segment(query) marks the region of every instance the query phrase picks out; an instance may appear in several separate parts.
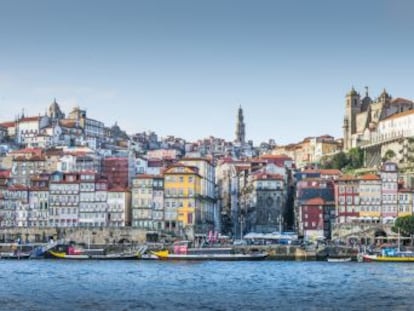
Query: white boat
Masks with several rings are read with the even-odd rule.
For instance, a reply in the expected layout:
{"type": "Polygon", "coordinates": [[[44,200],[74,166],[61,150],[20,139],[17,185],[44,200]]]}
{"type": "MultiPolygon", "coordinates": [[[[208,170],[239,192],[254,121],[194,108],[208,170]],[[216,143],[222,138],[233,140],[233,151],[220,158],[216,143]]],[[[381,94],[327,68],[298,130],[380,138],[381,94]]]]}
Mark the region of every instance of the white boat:
{"type": "Polygon", "coordinates": [[[351,262],[352,260],[352,258],[351,257],[347,257],[339,258],[328,257],[327,260],[329,262],[339,263],[344,262],[351,262]]]}

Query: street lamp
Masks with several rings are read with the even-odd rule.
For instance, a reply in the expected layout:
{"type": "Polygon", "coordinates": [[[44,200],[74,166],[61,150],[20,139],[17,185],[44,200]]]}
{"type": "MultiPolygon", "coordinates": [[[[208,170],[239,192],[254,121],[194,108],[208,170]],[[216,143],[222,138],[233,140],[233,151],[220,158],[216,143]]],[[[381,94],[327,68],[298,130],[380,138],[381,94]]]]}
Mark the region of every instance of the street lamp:
{"type": "Polygon", "coordinates": [[[244,216],[242,215],[239,216],[240,222],[240,240],[243,240],[243,228],[244,216]]]}
{"type": "Polygon", "coordinates": [[[280,214],[277,218],[279,225],[279,232],[281,235],[282,231],[282,228],[283,216],[281,215],[280,214]]]}

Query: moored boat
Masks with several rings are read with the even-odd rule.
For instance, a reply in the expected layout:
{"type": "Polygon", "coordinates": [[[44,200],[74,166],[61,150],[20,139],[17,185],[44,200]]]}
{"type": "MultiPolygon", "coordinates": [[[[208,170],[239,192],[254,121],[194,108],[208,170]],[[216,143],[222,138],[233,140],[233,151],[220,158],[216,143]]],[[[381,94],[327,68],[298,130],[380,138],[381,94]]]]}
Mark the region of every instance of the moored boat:
{"type": "Polygon", "coordinates": [[[392,255],[374,254],[361,254],[360,259],[361,257],[360,261],[367,262],[414,262],[414,253],[412,252],[398,252],[392,255]]]}
{"type": "Polygon", "coordinates": [[[363,262],[414,262],[414,251],[410,250],[402,250],[400,242],[400,230],[398,230],[398,242],[397,246],[390,246],[388,245],[381,247],[380,251],[370,254],[366,253],[362,253],[358,255],[358,261],[363,262]]]}
{"type": "Polygon", "coordinates": [[[129,260],[138,259],[138,255],[135,253],[122,253],[104,254],[100,255],[84,254],[68,254],[64,252],[59,252],[51,250],[49,250],[49,254],[54,258],[59,259],[80,260],[129,260]]]}
{"type": "Polygon", "coordinates": [[[88,259],[97,260],[117,260],[138,259],[139,255],[137,252],[126,252],[110,253],[106,253],[104,249],[87,249],[77,248],[72,245],[59,245],[52,249],[48,250],[48,257],[58,259],[81,260],[90,260],[88,259]]]}
{"type": "Polygon", "coordinates": [[[212,253],[208,254],[177,254],[171,253],[167,250],[162,250],[164,251],[153,252],[153,254],[162,260],[199,260],[197,261],[206,260],[229,261],[253,260],[264,260],[268,255],[267,253],[263,252],[258,253],[240,254],[235,253],[231,254],[216,254],[212,253]]]}
{"type": "Polygon", "coordinates": [[[265,259],[269,254],[265,252],[235,253],[233,248],[214,247],[200,248],[189,248],[188,246],[190,242],[188,241],[181,241],[174,243],[172,252],[168,250],[164,250],[152,252],[158,259],[165,260],[195,260],[199,261],[204,260],[232,261],[249,260],[261,260],[265,259]]]}

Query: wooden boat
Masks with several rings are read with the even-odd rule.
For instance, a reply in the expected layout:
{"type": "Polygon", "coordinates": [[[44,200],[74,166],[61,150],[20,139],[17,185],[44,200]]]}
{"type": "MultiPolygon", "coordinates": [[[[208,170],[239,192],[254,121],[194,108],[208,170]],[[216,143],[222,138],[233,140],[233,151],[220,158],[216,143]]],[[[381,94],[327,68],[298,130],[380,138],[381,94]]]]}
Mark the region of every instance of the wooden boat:
{"type": "Polygon", "coordinates": [[[362,259],[359,261],[368,262],[414,262],[414,253],[410,252],[400,252],[393,255],[372,254],[361,254],[360,258],[362,259]]]}
{"type": "Polygon", "coordinates": [[[125,253],[103,254],[96,255],[90,254],[68,254],[65,252],[61,252],[50,250],[49,249],[49,254],[54,258],[58,259],[79,260],[129,260],[138,259],[139,256],[135,253],[125,253]]]}
{"type": "Polygon", "coordinates": [[[157,251],[151,253],[159,259],[164,260],[216,260],[227,261],[250,260],[261,260],[265,259],[268,255],[268,253],[262,252],[253,252],[245,254],[243,253],[236,253],[233,248],[229,247],[211,247],[191,248],[187,247],[192,243],[189,241],[178,241],[173,244],[172,251],[166,250],[157,251]]]}
{"type": "Polygon", "coordinates": [[[267,253],[263,252],[245,254],[237,253],[216,253],[212,252],[208,253],[190,254],[191,253],[183,254],[177,254],[171,253],[167,250],[163,250],[161,251],[153,252],[153,254],[162,260],[185,260],[189,261],[190,260],[194,261],[195,260],[199,261],[204,260],[229,261],[254,260],[264,260],[268,255],[267,253]]]}
{"type": "Polygon", "coordinates": [[[336,258],[332,257],[328,257],[327,260],[329,262],[338,263],[347,262],[351,262],[352,260],[352,258],[350,257],[336,258]]]}
{"type": "Polygon", "coordinates": [[[58,259],[81,260],[87,260],[91,259],[96,260],[117,260],[138,259],[138,252],[132,252],[106,253],[105,249],[99,248],[82,248],[77,246],[61,244],[47,251],[48,257],[58,259]]]}
{"type": "Polygon", "coordinates": [[[52,258],[61,259],[72,259],[79,260],[90,259],[90,255],[84,254],[68,254],[65,252],[60,252],[52,250],[49,250],[48,253],[52,258]]]}

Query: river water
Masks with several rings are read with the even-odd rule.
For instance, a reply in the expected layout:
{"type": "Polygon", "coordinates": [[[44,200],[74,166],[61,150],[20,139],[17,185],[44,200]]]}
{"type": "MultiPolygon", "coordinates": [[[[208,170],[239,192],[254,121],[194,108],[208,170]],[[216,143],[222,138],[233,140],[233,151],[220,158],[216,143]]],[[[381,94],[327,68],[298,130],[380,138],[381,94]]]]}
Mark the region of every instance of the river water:
{"type": "Polygon", "coordinates": [[[27,311],[48,310],[205,310],[381,310],[414,310],[414,265],[398,263],[339,263],[275,261],[251,262],[170,262],[148,261],[70,261],[48,260],[0,260],[0,310],[23,310],[27,311]]]}

